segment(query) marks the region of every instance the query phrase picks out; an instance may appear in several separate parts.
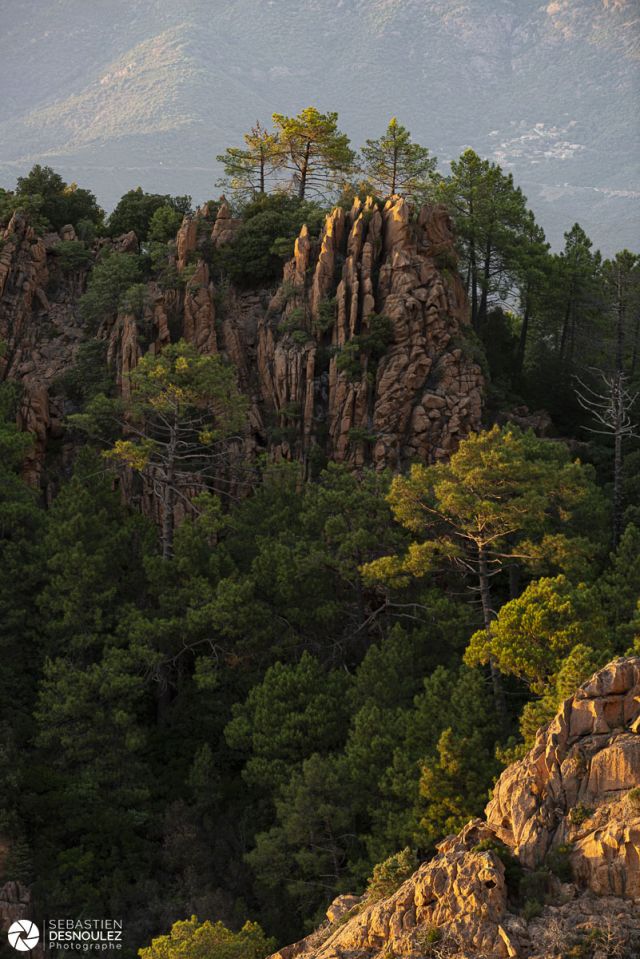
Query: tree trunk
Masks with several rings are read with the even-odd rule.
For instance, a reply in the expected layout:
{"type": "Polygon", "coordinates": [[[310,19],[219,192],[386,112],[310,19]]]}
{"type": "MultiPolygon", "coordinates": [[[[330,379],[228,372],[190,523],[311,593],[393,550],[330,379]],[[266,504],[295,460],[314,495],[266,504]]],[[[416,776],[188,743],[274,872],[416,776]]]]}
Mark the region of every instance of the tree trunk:
{"type": "Polygon", "coordinates": [[[163,509],[161,539],[163,560],[167,561],[173,556],[174,514],[175,496],[174,492],[175,476],[175,456],[177,440],[177,424],[174,424],[167,450],[167,461],[165,471],[163,498],[163,509]]]}
{"type": "Polygon", "coordinates": [[[572,306],[572,293],[570,288],[566,306],[562,330],[559,353],[561,362],[565,359],[565,353],[569,334],[572,306]]]}
{"type": "Polygon", "coordinates": [[[475,246],[475,242],[471,239],[469,247],[470,251],[471,289],[471,323],[473,328],[477,330],[478,320],[478,288],[477,270],[475,246]]]}
{"type": "Polygon", "coordinates": [[[484,258],[484,275],[482,287],[482,291],[477,320],[479,329],[486,323],[488,308],[488,297],[489,279],[491,264],[491,240],[487,239],[484,258]]]}
{"type": "Polygon", "coordinates": [[[622,487],[623,471],[622,442],[623,438],[622,429],[624,418],[624,404],[622,374],[618,372],[614,382],[613,390],[614,390],[613,400],[615,412],[614,450],[614,472],[612,541],[614,550],[618,545],[622,533],[623,517],[623,491],[622,487]]]}
{"type": "Polygon", "coordinates": [[[305,196],[308,172],[310,152],[310,142],[307,141],[304,158],[300,172],[300,182],[298,195],[300,200],[304,200],[305,196]]]}
{"type": "MultiPolygon", "coordinates": [[[[175,475],[175,456],[177,440],[177,424],[174,418],[174,427],[171,431],[165,472],[162,505],[161,545],[163,562],[168,562],[173,555],[174,517],[175,495],[174,491],[175,475]]],[[[171,702],[170,675],[170,667],[164,663],[160,663],[158,670],[158,686],[156,698],[156,716],[158,724],[163,721],[171,702]]],[[[166,652],[160,648],[160,653],[166,652]]]]}
{"type": "Polygon", "coordinates": [[[637,367],[640,342],[640,311],[639,311],[636,318],[633,339],[633,348],[630,375],[631,381],[635,376],[637,367]]]}
{"type": "Polygon", "coordinates": [[[613,517],[613,548],[616,549],[619,543],[622,534],[623,516],[622,463],[622,435],[618,431],[615,436],[614,467],[613,517]]]}
{"type": "Polygon", "coordinates": [[[613,529],[612,533],[613,549],[617,548],[622,533],[623,519],[623,511],[622,468],[623,464],[622,449],[624,414],[623,370],[624,362],[625,318],[625,309],[622,270],[618,265],[616,289],[616,376],[614,382],[615,431],[614,436],[614,480],[613,503],[613,529]]]}
{"type": "Polygon", "coordinates": [[[528,289],[525,295],[525,307],[515,360],[512,381],[516,380],[522,373],[526,352],[526,348],[530,323],[530,294],[528,289]]]}
{"type": "MultiPolygon", "coordinates": [[[[495,617],[491,600],[491,593],[487,559],[484,548],[478,547],[478,573],[484,625],[485,629],[489,635],[491,623],[495,617]]],[[[507,732],[508,720],[504,692],[501,675],[493,657],[490,657],[489,661],[495,706],[499,721],[503,731],[507,732]]]]}

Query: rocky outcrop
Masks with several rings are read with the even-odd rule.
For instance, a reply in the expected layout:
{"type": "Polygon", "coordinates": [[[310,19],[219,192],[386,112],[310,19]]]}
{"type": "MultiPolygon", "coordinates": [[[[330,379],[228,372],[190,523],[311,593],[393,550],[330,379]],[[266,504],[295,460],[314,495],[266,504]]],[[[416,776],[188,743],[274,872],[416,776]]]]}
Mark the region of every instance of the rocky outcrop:
{"type": "Polygon", "coordinates": [[[319,242],[313,242],[305,226],[296,243],[293,259],[285,266],[283,281],[259,330],[258,369],[264,407],[274,409],[293,455],[304,457],[313,445],[323,444],[331,458],[360,465],[370,460],[377,467],[401,468],[414,459],[430,462],[451,454],[460,439],[480,426],[483,378],[465,339],[468,308],[458,273],[450,223],[443,209],[425,207],[415,223],[408,202],[395,196],[381,210],[373,200],[356,201],[348,215],[339,207],[329,215],[319,242]]]}
{"type": "Polygon", "coordinates": [[[473,820],[460,833],[441,842],[433,859],[424,863],[391,897],[375,903],[342,896],[328,910],[329,923],[310,937],[280,951],[273,959],[374,959],[385,956],[405,957],[446,956],[462,959],[556,959],[567,954],[595,959],[640,955],[640,771],[640,658],[618,659],[594,675],[561,708],[554,720],[540,731],[532,751],[501,774],[483,820],[473,820]],[[546,901],[536,910],[523,910],[522,894],[509,886],[503,844],[524,870],[524,876],[546,884],[546,901]],[[554,876],[560,859],[571,875],[554,876]]]}
{"type": "Polygon", "coordinates": [[[572,843],[571,864],[577,877],[599,895],[629,896],[640,901],[640,800],[636,809],[624,798],[629,790],[640,785],[640,659],[613,662],[580,688],[572,699],[567,700],[549,727],[539,732],[535,745],[526,757],[506,770],[499,781],[487,810],[487,819],[498,837],[512,847],[522,863],[533,868],[543,863],[551,849],[565,843],[572,843]]]}
{"type": "Polygon", "coordinates": [[[26,479],[34,486],[40,485],[48,442],[62,437],[64,412],[62,396],[53,394],[52,385],[72,366],[78,345],[85,335],[77,316],[77,297],[84,289],[86,272],[64,273],[57,264],[51,238],[39,238],[21,213],[16,213],[0,236],[0,337],[4,345],[0,360],[0,379],[16,380],[22,386],[18,414],[18,424],[33,435],[33,445],[25,460],[24,471],[26,479]]]}
{"type": "MultiPolygon", "coordinates": [[[[119,390],[126,395],[130,374],[145,351],[156,352],[181,335],[205,354],[221,353],[236,367],[240,386],[251,399],[249,449],[266,449],[273,458],[297,459],[307,464],[315,454],[358,467],[367,464],[399,470],[415,459],[430,462],[449,455],[463,436],[480,427],[483,379],[467,339],[468,306],[458,275],[451,227],[444,209],[424,207],[417,218],[406,200],[395,196],[382,207],[371,199],[355,202],[350,212],[338,207],[328,216],[319,239],[303,227],[277,289],[238,290],[214,287],[210,265],[218,247],[232,244],[241,225],[224,200],[215,216],[208,204],[185,217],[167,257],[164,283],[149,282],[144,307],[106,318],[95,335],[82,326],[77,303],[86,286],[88,269],[64,274],[57,264],[56,249],[63,237],[55,233],[39,239],[18,214],[7,227],[0,252],[0,334],[10,345],[1,375],[21,381],[25,389],[20,422],[36,439],[24,472],[31,483],[42,486],[49,439],[62,433],[65,397],[53,388],[60,375],[72,367],[78,343],[94,335],[106,343],[107,362],[119,390]]],[[[140,246],[132,233],[95,242],[92,253],[96,260],[109,251],[134,254],[140,246]]],[[[77,242],[72,227],[62,230],[67,243],[77,242]]]]}

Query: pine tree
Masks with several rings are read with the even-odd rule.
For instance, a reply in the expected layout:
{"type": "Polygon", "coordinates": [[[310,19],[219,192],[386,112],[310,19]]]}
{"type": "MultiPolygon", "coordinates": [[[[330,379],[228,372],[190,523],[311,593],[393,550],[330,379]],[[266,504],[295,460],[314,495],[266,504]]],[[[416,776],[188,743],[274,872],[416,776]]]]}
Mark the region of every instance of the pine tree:
{"type": "Polygon", "coordinates": [[[349,144],[349,138],[337,129],[338,114],[331,112],[323,114],[313,107],[307,107],[294,117],[288,117],[277,113],[273,115],[281,150],[282,168],[291,174],[300,201],[309,196],[326,197],[335,191],[355,169],[355,155],[349,144]]]}
{"type": "Polygon", "coordinates": [[[451,163],[452,174],[440,182],[439,195],[451,211],[459,237],[470,298],[472,324],[477,329],[481,329],[486,320],[489,304],[494,296],[506,296],[513,287],[522,235],[530,218],[522,191],[514,185],[512,176],[504,174],[500,166],[481,159],[473,150],[467,149],[458,160],[451,163]]]}
{"type": "MultiPolygon", "coordinates": [[[[571,515],[571,510],[595,495],[589,472],[578,463],[572,463],[562,444],[552,444],[512,427],[494,428],[490,431],[471,436],[462,442],[449,461],[427,467],[415,463],[408,477],[397,476],[392,482],[389,499],[397,520],[413,533],[427,538],[413,541],[404,556],[387,557],[368,564],[364,570],[373,579],[392,580],[423,575],[445,564],[452,564],[472,579],[480,597],[484,630],[489,633],[495,614],[491,584],[508,562],[534,559],[531,539],[545,542],[543,537],[571,515]]],[[[492,657],[490,661],[497,708],[505,722],[506,718],[498,667],[492,657]]],[[[553,549],[558,550],[560,533],[553,537],[553,549]]],[[[564,536],[566,548],[571,545],[564,536]]]]}
{"type": "Polygon", "coordinates": [[[161,541],[163,558],[168,559],[172,556],[177,503],[184,499],[184,488],[198,481],[203,491],[217,480],[225,486],[230,481],[224,475],[233,458],[229,448],[232,438],[244,427],[246,402],[239,392],[233,370],[224,364],[220,355],[203,356],[183,340],[165,348],[161,354],[144,356],[130,376],[130,385],[122,400],[110,402],[101,396],[95,398],[84,413],[71,417],[71,423],[93,435],[106,418],[116,419],[124,431],[133,439],[118,439],[105,455],[144,476],[160,503],[162,515],[161,541]]]}
{"type": "Polygon", "coordinates": [[[384,197],[399,194],[412,197],[418,196],[426,191],[438,160],[430,155],[429,150],[412,141],[410,133],[394,116],[390,121],[384,134],[376,140],[368,139],[362,150],[364,161],[363,172],[376,190],[384,197]]]}
{"type": "Polygon", "coordinates": [[[223,165],[225,176],[215,184],[229,190],[238,201],[245,202],[265,193],[270,180],[278,171],[285,160],[280,145],[279,136],[266,130],[257,122],[250,132],[244,135],[245,148],[231,147],[226,149],[225,153],[216,157],[217,161],[223,165]]]}

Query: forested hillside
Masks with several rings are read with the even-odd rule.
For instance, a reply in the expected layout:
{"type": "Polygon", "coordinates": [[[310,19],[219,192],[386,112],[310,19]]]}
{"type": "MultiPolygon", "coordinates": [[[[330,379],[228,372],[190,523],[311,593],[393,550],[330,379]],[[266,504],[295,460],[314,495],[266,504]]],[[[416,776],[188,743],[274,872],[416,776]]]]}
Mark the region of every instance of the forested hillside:
{"type": "MultiPolygon", "coordinates": [[[[567,223],[563,251],[553,254],[520,188],[504,170],[467,149],[442,176],[432,155],[395,118],[355,150],[335,115],[308,108],[296,116],[277,115],[220,154],[226,196],[192,210],[190,197],[128,191],[107,218],[90,191],[39,165],[0,196],[0,554],[0,639],[3,656],[0,698],[0,879],[30,886],[36,915],[111,916],[124,919],[128,956],[174,927],[188,945],[174,955],[256,959],[310,932],[338,893],[391,892],[448,835],[482,812],[499,772],[531,747],[537,730],[592,672],[617,656],[640,652],[640,442],[640,258],[626,249],[605,260],[579,224],[567,223]]],[[[148,956],[174,956],[166,943],[148,956]]]]}

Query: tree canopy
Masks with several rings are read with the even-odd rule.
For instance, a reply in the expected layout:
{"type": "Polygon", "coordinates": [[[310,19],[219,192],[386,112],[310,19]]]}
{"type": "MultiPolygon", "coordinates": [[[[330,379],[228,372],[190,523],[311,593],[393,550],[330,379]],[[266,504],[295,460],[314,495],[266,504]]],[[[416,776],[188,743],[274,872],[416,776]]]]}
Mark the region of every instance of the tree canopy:
{"type": "Polygon", "coordinates": [[[429,150],[412,141],[409,131],[394,116],[390,121],[384,134],[376,140],[368,139],[362,149],[364,161],[363,170],[365,176],[379,194],[386,197],[397,193],[415,197],[423,196],[429,185],[431,176],[436,169],[437,159],[431,156],[429,150]]]}

